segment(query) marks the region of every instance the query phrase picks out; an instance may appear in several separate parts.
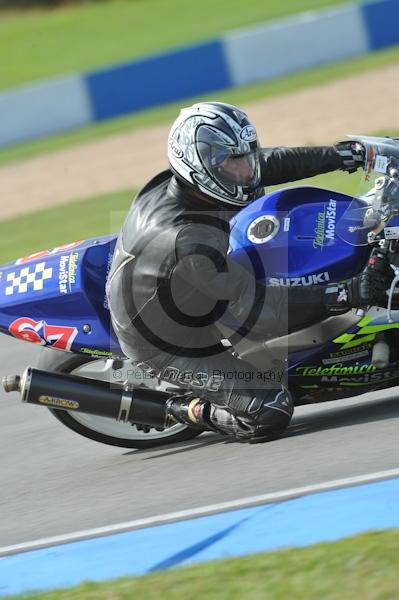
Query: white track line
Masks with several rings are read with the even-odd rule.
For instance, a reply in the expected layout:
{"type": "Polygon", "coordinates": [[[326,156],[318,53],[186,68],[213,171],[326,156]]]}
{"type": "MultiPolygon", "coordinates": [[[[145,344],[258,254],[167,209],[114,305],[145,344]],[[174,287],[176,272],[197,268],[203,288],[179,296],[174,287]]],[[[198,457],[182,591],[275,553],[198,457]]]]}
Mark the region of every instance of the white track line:
{"type": "Polygon", "coordinates": [[[24,552],[66,543],[129,531],[135,529],[162,524],[195,517],[262,504],[278,502],[314,493],[392,478],[399,477],[399,468],[383,471],[325,482],[302,487],[219,503],[136,520],[97,528],[70,533],[4,547],[0,547],[0,557],[20,552],[24,552]]]}

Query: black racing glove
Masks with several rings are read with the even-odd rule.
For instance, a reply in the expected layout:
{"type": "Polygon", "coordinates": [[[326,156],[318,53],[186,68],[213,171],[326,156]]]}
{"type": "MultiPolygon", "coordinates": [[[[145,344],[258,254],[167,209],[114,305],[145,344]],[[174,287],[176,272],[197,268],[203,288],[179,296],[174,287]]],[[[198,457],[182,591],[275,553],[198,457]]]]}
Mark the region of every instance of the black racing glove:
{"type": "Polygon", "coordinates": [[[393,272],[390,268],[388,258],[377,249],[372,254],[364,271],[357,276],[345,282],[334,283],[327,286],[325,292],[325,303],[327,311],[330,315],[339,314],[345,312],[351,308],[361,308],[369,306],[374,306],[387,307],[388,300],[387,291],[391,284],[393,277],[393,272]]]}
{"type": "Polygon", "coordinates": [[[342,164],[341,169],[349,173],[355,173],[359,167],[364,167],[365,163],[365,158],[366,154],[364,146],[360,143],[355,141],[341,141],[336,143],[334,147],[340,156],[342,160],[342,164]]]}

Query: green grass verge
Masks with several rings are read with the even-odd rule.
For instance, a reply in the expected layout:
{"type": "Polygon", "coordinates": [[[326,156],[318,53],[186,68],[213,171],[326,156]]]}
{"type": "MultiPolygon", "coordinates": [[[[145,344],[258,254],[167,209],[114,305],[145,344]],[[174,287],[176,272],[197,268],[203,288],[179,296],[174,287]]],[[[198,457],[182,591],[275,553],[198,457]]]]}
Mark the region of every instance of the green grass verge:
{"type": "Polygon", "coordinates": [[[192,567],[161,572],[138,578],[124,578],[104,583],[86,583],[72,589],[17,597],[32,600],[128,600],[134,599],[157,600],[292,600],[354,600],[360,598],[364,600],[391,600],[398,598],[399,582],[399,571],[397,563],[399,548],[399,529],[382,532],[374,532],[352,537],[333,543],[325,543],[303,548],[286,549],[278,552],[257,554],[236,559],[214,561],[192,567]]]}
{"type": "MultiPolygon", "coordinates": [[[[209,94],[205,96],[200,96],[153,109],[91,125],[72,131],[0,149],[0,165],[28,158],[33,156],[52,152],[115,134],[134,130],[165,122],[172,122],[182,105],[187,105],[191,102],[210,98],[209,94]]],[[[399,62],[399,46],[395,46],[389,49],[368,54],[361,57],[295,74],[274,80],[240,88],[225,90],[212,94],[211,98],[239,105],[260,99],[264,99],[292,92],[338,79],[399,62]]]]}
{"type": "Polygon", "coordinates": [[[220,35],[224,31],[254,24],[310,9],[316,9],[348,2],[345,0],[292,0],[288,2],[255,0],[203,0],[200,4],[183,0],[155,0],[137,1],[115,0],[111,2],[66,6],[57,10],[34,10],[23,13],[2,13],[0,23],[0,54],[1,58],[0,89],[9,88],[35,80],[72,72],[86,70],[148,54],[220,35]]]}
{"type": "Polygon", "coordinates": [[[77,201],[24,215],[0,222],[0,263],[4,263],[41,250],[55,247],[67,243],[100,235],[106,235],[117,231],[123,220],[134,196],[134,192],[130,190],[122,190],[114,193],[77,201]]]}
{"type": "MultiPolygon", "coordinates": [[[[43,249],[55,247],[62,244],[99,235],[105,235],[117,231],[124,219],[134,196],[134,190],[124,190],[74,202],[21,216],[8,220],[0,222],[0,263],[4,263],[43,249]]],[[[341,172],[336,172],[297,182],[299,186],[307,184],[323,187],[340,191],[344,193],[353,194],[357,191],[359,179],[356,175],[350,176],[341,172]]]]}
{"type": "MultiPolygon", "coordinates": [[[[8,220],[0,221],[0,264],[41,250],[77,240],[113,233],[117,231],[124,220],[136,192],[133,188],[79,200],[47,209],[19,216],[8,220]]],[[[334,190],[351,195],[358,193],[361,179],[360,174],[349,175],[340,171],[330,173],[288,184],[268,187],[267,191],[294,185],[309,185],[334,190]]],[[[370,134],[375,136],[394,135],[399,135],[399,130],[388,132],[381,131],[370,134]]]]}

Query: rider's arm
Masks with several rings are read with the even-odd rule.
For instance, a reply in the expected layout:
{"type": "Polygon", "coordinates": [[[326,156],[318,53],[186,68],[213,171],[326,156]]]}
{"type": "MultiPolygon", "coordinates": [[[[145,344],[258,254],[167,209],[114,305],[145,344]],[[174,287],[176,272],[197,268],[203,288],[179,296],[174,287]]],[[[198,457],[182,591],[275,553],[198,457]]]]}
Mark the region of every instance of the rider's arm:
{"type": "Polygon", "coordinates": [[[335,146],[307,147],[280,147],[261,150],[261,185],[274,185],[297,180],[341,169],[351,173],[364,164],[364,151],[360,145],[351,141],[338,142],[335,146]]]}

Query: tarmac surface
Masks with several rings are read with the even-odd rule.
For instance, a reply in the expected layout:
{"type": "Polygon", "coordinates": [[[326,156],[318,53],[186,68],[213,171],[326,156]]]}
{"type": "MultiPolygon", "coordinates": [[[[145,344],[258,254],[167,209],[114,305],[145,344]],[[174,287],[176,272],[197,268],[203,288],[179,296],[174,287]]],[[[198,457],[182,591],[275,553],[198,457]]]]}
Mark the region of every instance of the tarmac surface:
{"type": "MultiPolygon", "coordinates": [[[[47,409],[21,403],[16,393],[6,394],[0,390],[1,417],[0,424],[1,487],[0,498],[0,547],[43,538],[227,501],[397,468],[399,461],[399,395],[396,389],[360,396],[355,399],[297,408],[286,437],[272,443],[253,445],[239,444],[213,434],[204,434],[189,442],[157,449],[141,451],[109,447],[86,439],[62,426],[47,409]]],[[[0,375],[21,373],[27,365],[35,366],[38,347],[3,336],[0,340],[0,375]]]]}

